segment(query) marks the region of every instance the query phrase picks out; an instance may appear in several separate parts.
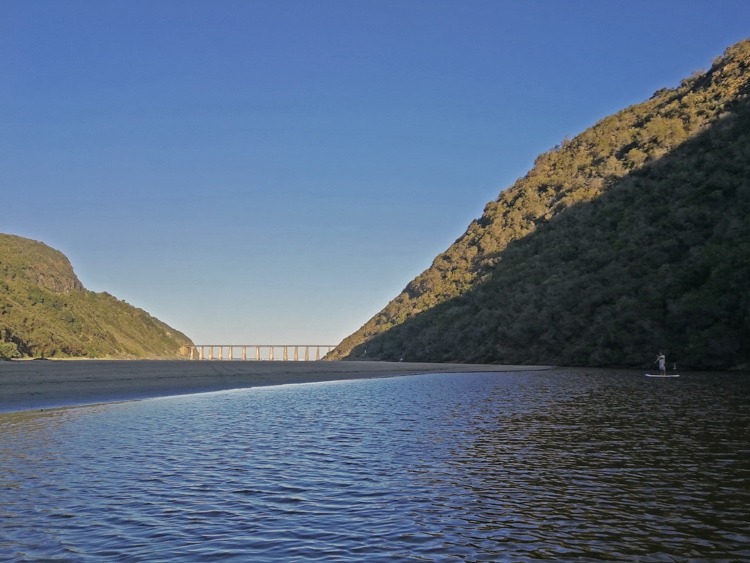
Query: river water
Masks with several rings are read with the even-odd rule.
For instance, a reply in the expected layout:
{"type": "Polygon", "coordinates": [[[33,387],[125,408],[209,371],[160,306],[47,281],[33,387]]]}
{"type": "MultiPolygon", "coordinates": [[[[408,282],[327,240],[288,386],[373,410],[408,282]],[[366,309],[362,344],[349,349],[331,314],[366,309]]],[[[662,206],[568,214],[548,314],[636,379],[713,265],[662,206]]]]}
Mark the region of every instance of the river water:
{"type": "Polygon", "coordinates": [[[557,561],[750,561],[750,377],[739,374],[690,374],[674,379],[653,380],[631,371],[557,370],[534,372],[430,375],[269,387],[38,412],[0,414],[0,561],[557,561]]]}

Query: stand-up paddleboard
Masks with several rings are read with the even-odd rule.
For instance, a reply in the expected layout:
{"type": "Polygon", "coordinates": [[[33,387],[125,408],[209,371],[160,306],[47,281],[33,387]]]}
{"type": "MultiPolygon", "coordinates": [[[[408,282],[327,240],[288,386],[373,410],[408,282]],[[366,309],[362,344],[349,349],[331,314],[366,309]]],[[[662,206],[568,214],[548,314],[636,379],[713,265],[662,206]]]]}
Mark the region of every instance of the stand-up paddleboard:
{"type": "Polygon", "coordinates": [[[680,375],[676,374],[669,374],[665,375],[657,374],[645,374],[646,377],[669,378],[680,377],[680,375]]]}

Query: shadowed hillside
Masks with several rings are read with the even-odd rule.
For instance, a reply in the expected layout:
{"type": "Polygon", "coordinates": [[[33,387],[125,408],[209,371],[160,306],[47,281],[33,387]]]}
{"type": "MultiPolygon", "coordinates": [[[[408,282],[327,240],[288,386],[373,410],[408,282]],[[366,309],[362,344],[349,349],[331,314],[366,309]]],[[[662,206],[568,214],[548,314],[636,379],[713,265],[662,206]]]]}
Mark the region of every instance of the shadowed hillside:
{"type": "Polygon", "coordinates": [[[45,357],[178,358],[181,347],[193,344],[186,336],[146,313],[106,293],[96,293],[85,290],[77,278],[69,261],[63,254],[39,242],[11,235],[0,234],[0,357],[45,357]]]}
{"type": "Polygon", "coordinates": [[[537,158],[534,168],[486,207],[482,217],[381,312],[338,346],[328,359],[396,359],[440,361],[629,366],[648,364],[662,348],[671,360],[694,367],[737,367],[750,365],[750,292],[746,280],[750,278],[750,108],[748,101],[750,70],[750,40],[731,47],[708,71],[684,80],[679,88],[660,90],[648,101],[623,110],[537,158]]]}

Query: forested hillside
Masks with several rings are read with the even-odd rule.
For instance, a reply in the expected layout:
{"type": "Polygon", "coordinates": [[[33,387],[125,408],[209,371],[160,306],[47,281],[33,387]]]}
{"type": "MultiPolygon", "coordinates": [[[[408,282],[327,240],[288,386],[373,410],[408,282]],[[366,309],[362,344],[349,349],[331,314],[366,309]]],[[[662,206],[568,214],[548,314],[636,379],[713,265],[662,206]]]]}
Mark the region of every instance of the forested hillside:
{"type": "Polygon", "coordinates": [[[622,110],[537,158],[533,169],[485,207],[484,214],[443,254],[361,329],[344,340],[327,358],[514,363],[604,366],[636,366],[649,364],[662,349],[671,361],[689,367],[737,368],[750,366],[750,57],[750,39],[729,48],[706,72],[696,73],[676,88],[659,90],[648,101],[622,110]]]}
{"type": "Polygon", "coordinates": [[[0,358],[31,357],[144,358],[179,358],[181,346],[191,346],[189,338],[140,309],[134,307],[106,293],[97,293],[86,290],[75,275],[68,259],[61,253],[39,242],[7,234],[0,234],[0,358]]]}

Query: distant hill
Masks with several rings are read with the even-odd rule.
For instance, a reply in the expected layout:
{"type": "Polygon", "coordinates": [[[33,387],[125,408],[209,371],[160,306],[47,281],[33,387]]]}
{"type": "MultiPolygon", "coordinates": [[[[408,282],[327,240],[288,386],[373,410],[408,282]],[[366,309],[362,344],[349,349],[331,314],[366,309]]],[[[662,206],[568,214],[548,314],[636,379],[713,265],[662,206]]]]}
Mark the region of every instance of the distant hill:
{"type": "Polygon", "coordinates": [[[382,310],[329,354],[328,359],[370,359],[604,366],[646,366],[663,350],[671,363],[696,368],[750,368],[750,82],[750,39],[730,47],[706,72],[695,73],[677,88],[659,90],[647,101],[620,111],[537,158],[533,169],[486,206],[482,217],[382,310]]]}
{"type": "Polygon", "coordinates": [[[0,358],[25,357],[150,358],[176,358],[181,356],[181,347],[193,345],[188,337],[145,312],[106,293],[97,293],[86,290],[76,276],[67,257],[43,243],[7,234],[0,234],[0,358]]]}

